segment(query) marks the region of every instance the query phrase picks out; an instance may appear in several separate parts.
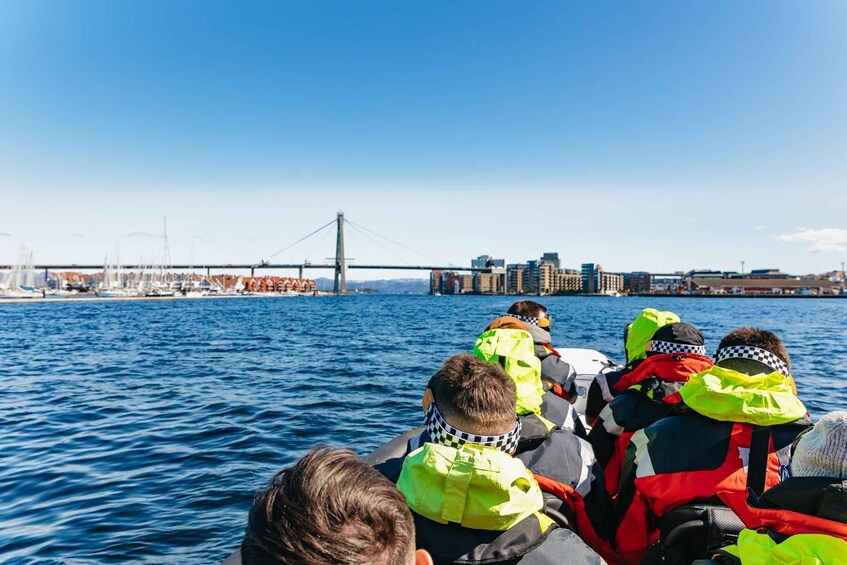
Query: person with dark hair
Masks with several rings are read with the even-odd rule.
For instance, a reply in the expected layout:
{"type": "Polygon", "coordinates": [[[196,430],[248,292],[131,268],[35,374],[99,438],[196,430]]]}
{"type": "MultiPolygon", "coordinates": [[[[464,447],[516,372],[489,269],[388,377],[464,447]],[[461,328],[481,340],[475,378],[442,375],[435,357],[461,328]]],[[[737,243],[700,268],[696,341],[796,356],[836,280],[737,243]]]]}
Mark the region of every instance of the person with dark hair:
{"type": "Polygon", "coordinates": [[[410,452],[404,457],[397,484],[412,511],[416,527],[417,547],[428,550],[436,564],[469,564],[530,563],[534,564],[601,563],[600,558],[574,532],[558,526],[545,512],[544,496],[534,476],[521,460],[513,457],[521,432],[521,424],[515,413],[515,385],[498,365],[487,363],[471,355],[465,354],[449,358],[430,380],[423,398],[425,430],[409,441],[410,452]]]}
{"type": "Polygon", "coordinates": [[[695,327],[682,323],[672,323],[658,329],[646,345],[646,359],[620,378],[613,387],[618,395],[601,411],[598,419],[588,436],[598,462],[603,467],[607,491],[613,496],[617,494],[627,446],[632,434],[651,425],[670,413],[682,399],[679,390],[690,376],[711,368],[713,364],[706,354],[703,334],[695,327]]]}
{"type": "Polygon", "coordinates": [[[634,369],[647,358],[646,344],[658,329],[668,324],[681,322],[679,316],[670,311],[662,311],[652,308],[645,308],[633,321],[624,327],[623,336],[624,347],[626,355],[626,362],[623,367],[617,366],[607,368],[596,376],[589,387],[586,399],[585,417],[588,424],[594,427],[603,408],[616,397],[619,392],[615,387],[617,382],[634,369]]]}
{"type": "Polygon", "coordinates": [[[533,336],[535,354],[541,360],[541,377],[546,389],[563,398],[571,403],[575,403],[578,398],[578,393],[575,381],[576,377],[576,371],[570,364],[563,360],[558,352],[552,345],[552,319],[546,307],[536,302],[528,300],[522,300],[513,304],[504,316],[514,318],[526,324],[528,332],[533,336]]]}
{"type": "Polygon", "coordinates": [[[811,563],[842,563],[847,555],[847,411],[836,411],[822,417],[809,432],[800,435],[793,446],[790,462],[784,469],[784,481],[767,490],[757,500],[744,493],[718,490],[718,495],[741,519],[747,528],[740,533],[737,543],[716,552],[711,561],[697,562],[726,564],[761,563],[800,564],[811,563]]]}
{"type": "Polygon", "coordinates": [[[493,321],[479,337],[475,343],[473,354],[487,362],[499,364],[515,383],[517,395],[516,412],[524,421],[525,428],[522,438],[521,450],[537,445],[557,429],[562,428],[574,433],[583,439],[587,438],[587,432],[578,414],[570,402],[551,391],[549,383],[544,382],[542,376],[542,363],[537,356],[536,347],[529,329],[531,325],[511,316],[504,316],[493,321]]]}
{"type": "Polygon", "coordinates": [[[628,445],[616,507],[616,550],[628,563],[640,563],[653,543],[648,558],[658,562],[667,562],[661,555],[672,550],[670,540],[659,540],[664,517],[677,507],[713,501],[719,485],[727,492],[746,493],[749,488],[758,495],[767,487],[774,487],[780,481],[780,467],[786,463],[791,444],[811,423],[806,408],[797,396],[790,370],[790,359],[782,342],[771,332],[755,328],[740,328],[729,333],[720,343],[715,356],[715,366],[691,377],[678,391],[682,401],[673,413],[633,435],[628,445]],[[763,463],[755,466],[747,464],[759,460],[763,463]]]}
{"type": "Polygon", "coordinates": [[[319,446],[314,448],[294,465],[277,473],[266,487],[256,494],[248,516],[248,522],[240,553],[242,565],[296,564],[311,565],[414,565],[433,564],[430,556],[423,550],[415,551],[415,525],[403,496],[391,482],[349,450],[319,446]]]}

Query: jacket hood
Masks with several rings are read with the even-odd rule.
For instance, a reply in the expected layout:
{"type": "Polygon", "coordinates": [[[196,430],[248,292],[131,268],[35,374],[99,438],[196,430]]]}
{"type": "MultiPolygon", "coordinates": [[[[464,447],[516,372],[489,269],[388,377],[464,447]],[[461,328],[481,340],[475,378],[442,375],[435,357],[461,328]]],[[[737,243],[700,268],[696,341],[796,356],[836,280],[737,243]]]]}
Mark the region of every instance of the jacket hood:
{"type": "Polygon", "coordinates": [[[627,338],[626,336],[625,345],[628,365],[634,361],[646,358],[646,344],[653,336],[656,330],[668,324],[680,322],[679,316],[670,311],[662,311],[652,308],[647,308],[642,311],[628,327],[627,338]]]}
{"type": "Polygon", "coordinates": [[[640,363],[631,371],[623,376],[614,386],[615,390],[622,392],[648,378],[655,377],[668,382],[686,382],[693,375],[708,369],[713,366],[713,362],[707,357],[691,353],[671,353],[651,356],[640,363]]]}
{"type": "Polygon", "coordinates": [[[428,443],[406,456],[397,485],[413,511],[421,516],[442,524],[455,523],[470,529],[504,531],[543,508],[542,493],[532,474],[521,461],[493,448],[467,444],[458,449],[434,443],[428,443]]]}
{"type": "Polygon", "coordinates": [[[536,355],[543,358],[551,354],[551,351],[544,347],[545,344],[549,346],[552,338],[550,332],[538,326],[531,323],[527,323],[510,316],[503,316],[493,321],[486,329],[486,331],[494,329],[523,329],[530,333],[533,339],[535,345],[534,350],[536,355]]]}
{"type": "Polygon", "coordinates": [[[821,534],[800,534],[791,536],[780,543],[775,542],[767,533],[760,533],[753,530],[746,529],[741,531],[737,545],[726,548],[727,552],[739,557],[743,563],[754,563],[762,565],[804,565],[834,563],[842,562],[843,557],[847,552],[847,542],[841,539],[821,534]]]}
{"type": "Polygon", "coordinates": [[[473,352],[475,356],[489,363],[501,363],[505,371],[515,384],[517,397],[516,411],[519,416],[531,413],[540,414],[544,391],[541,379],[541,362],[535,354],[533,340],[531,335],[527,330],[499,328],[485,331],[477,340],[473,352]]]}
{"type": "Polygon", "coordinates": [[[531,335],[535,344],[550,344],[552,338],[550,332],[533,324],[527,324],[527,330],[531,335]]]}
{"type": "Polygon", "coordinates": [[[691,377],[679,391],[686,405],[693,410],[711,419],[767,426],[777,425],[792,422],[805,416],[808,411],[793,391],[790,378],[776,372],[768,374],[748,375],[730,369],[714,366],[691,377]]]}

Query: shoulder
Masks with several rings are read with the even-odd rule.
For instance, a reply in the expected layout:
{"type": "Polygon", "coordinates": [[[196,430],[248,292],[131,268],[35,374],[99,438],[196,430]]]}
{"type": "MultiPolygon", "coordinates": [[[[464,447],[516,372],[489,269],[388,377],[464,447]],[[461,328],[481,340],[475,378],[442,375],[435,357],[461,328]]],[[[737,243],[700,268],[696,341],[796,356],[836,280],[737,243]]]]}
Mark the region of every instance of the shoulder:
{"type": "Polygon", "coordinates": [[[536,474],[567,485],[577,491],[580,495],[585,496],[591,488],[591,468],[596,461],[592,447],[589,443],[566,430],[558,430],[547,439],[536,449],[520,454],[518,457],[530,471],[536,474]]]}
{"type": "Polygon", "coordinates": [[[586,545],[584,541],[576,534],[569,530],[558,528],[547,536],[543,543],[527,554],[518,562],[522,565],[545,565],[549,564],[566,565],[599,564],[604,563],[599,555],[586,545]]]}

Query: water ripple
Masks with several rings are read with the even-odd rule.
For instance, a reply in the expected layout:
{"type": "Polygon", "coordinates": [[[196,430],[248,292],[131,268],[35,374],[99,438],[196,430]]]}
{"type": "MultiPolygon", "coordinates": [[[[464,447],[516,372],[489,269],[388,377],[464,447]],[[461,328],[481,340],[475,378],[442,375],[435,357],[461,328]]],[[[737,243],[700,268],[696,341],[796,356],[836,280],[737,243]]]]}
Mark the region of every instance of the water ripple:
{"type": "MultiPolygon", "coordinates": [[[[0,305],[0,424],[3,430],[0,460],[0,563],[209,563],[221,559],[238,544],[254,489],[313,445],[322,442],[366,452],[420,422],[421,389],[444,358],[472,348],[474,338],[490,320],[507,309],[512,300],[505,297],[368,297],[305,299],[0,305]]],[[[788,344],[801,397],[815,416],[844,406],[847,360],[847,301],[545,298],[553,315],[557,346],[594,347],[621,358],[620,329],[644,306],[672,309],[704,331],[710,353],[721,336],[737,325],[759,325],[778,332],[788,344]]]]}

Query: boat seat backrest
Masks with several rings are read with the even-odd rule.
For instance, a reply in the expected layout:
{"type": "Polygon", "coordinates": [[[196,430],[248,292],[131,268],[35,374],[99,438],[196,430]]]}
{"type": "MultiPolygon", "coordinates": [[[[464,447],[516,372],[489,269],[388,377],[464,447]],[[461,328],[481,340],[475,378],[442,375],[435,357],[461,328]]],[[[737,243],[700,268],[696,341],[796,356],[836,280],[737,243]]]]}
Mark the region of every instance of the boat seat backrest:
{"type": "Polygon", "coordinates": [[[674,508],[659,520],[661,535],[660,540],[651,549],[645,563],[688,564],[712,551],[736,542],[739,534],[745,526],[732,510],[722,505],[710,503],[698,503],[674,508]]]}

